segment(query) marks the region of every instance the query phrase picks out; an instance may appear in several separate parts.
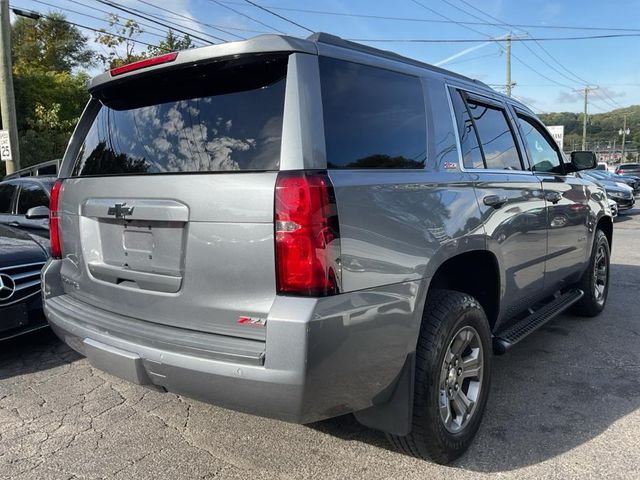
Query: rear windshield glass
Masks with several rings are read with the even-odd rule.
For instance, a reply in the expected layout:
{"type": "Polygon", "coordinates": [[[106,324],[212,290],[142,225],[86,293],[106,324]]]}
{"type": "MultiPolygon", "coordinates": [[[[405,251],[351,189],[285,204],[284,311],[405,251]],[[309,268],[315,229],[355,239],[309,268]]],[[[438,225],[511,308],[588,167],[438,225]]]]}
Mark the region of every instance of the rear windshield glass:
{"type": "Polygon", "coordinates": [[[138,79],[134,78],[121,84],[105,88],[94,95],[100,100],[101,106],[79,150],[73,172],[73,176],[201,172],[277,170],[279,166],[287,59],[286,55],[264,55],[216,62],[209,65],[172,70],[138,79]]]}

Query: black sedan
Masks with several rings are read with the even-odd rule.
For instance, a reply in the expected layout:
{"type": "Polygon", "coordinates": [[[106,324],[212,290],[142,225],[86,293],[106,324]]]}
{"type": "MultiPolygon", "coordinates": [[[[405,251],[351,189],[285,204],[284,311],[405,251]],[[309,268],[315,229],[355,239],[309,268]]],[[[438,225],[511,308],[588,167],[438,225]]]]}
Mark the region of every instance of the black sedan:
{"type": "Polygon", "coordinates": [[[40,280],[41,269],[47,260],[49,249],[49,241],[45,237],[28,233],[20,229],[0,224],[0,340],[9,338],[45,327],[47,323],[42,310],[40,280]]]}
{"type": "Polygon", "coordinates": [[[577,173],[576,175],[580,177],[591,181],[603,187],[606,193],[607,197],[617,203],[619,212],[632,208],[635,203],[635,198],[633,193],[633,189],[629,186],[621,183],[609,180],[604,180],[595,176],[595,172],[592,170],[586,170],[577,173]]]}
{"type": "Polygon", "coordinates": [[[607,180],[622,183],[627,185],[631,187],[636,192],[640,190],[640,177],[629,175],[620,175],[606,171],[598,170],[591,170],[587,172],[593,176],[601,180],[607,180]]]}

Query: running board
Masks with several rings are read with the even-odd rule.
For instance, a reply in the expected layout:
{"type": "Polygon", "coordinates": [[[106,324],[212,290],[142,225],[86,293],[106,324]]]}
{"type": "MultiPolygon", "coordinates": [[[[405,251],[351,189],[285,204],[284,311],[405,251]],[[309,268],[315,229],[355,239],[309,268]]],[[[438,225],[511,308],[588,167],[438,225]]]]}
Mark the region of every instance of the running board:
{"type": "Polygon", "coordinates": [[[493,339],[493,345],[495,353],[501,354],[530,334],[567,309],[583,297],[584,291],[577,289],[573,289],[559,296],[549,303],[543,306],[515,324],[497,333],[493,339]]]}

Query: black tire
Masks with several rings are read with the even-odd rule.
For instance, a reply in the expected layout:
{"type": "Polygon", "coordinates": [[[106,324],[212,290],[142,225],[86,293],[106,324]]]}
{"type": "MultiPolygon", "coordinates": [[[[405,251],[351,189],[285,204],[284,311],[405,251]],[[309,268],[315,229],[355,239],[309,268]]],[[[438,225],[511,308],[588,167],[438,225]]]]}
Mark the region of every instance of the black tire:
{"type": "Polygon", "coordinates": [[[405,436],[388,435],[390,441],[399,450],[409,455],[443,464],[451,462],[464,453],[471,443],[480,425],[487,401],[490,383],[492,347],[489,325],[483,309],[473,297],[463,293],[447,290],[436,290],[429,293],[425,307],[416,352],[415,383],[412,428],[411,432],[405,436]],[[441,390],[442,382],[441,372],[449,371],[445,363],[445,356],[452,348],[454,339],[462,331],[471,331],[465,328],[469,327],[477,333],[477,345],[481,345],[480,354],[483,364],[479,393],[467,424],[457,432],[452,433],[440,414],[441,398],[445,399],[447,394],[441,390]]]}
{"type": "Polygon", "coordinates": [[[576,286],[584,292],[584,296],[574,306],[572,311],[580,316],[593,317],[601,313],[606,304],[609,288],[610,246],[607,238],[605,234],[602,230],[596,230],[591,254],[588,266],[581,279],[576,286]],[[596,285],[597,279],[595,273],[596,265],[599,260],[599,252],[604,253],[604,263],[606,267],[606,277],[604,283],[604,291],[600,297],[596,291],[596,285]]]}

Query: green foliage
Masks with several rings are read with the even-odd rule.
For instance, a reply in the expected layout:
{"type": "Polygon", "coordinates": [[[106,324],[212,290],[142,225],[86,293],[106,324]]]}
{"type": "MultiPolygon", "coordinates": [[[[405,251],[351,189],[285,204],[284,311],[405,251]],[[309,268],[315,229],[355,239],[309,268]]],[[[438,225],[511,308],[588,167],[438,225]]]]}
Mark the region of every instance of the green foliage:
{"type": "MultiPolygon", "coordinates": [[[[87,87],[89,76],[79,69],[92,66],[97,57],[107,68],[111,68],[155,55],[194,47],[191,38],[187,35],[180,37],[169,31],[165,39],[156,47],[149,47],[147,51],[136,50],[136,39],[143,31],[135,20],[122,21],[117,15],[110,15],[110,31],[103,30],[97,34],[96,41],[104,47],[102,52],[95,52],[88,48],[87,39],[76,27],[64,22],[65,15],[51,13],[37,20],[22,17],[18,17],[12,25],[12,50],[14,81],[21,163],[23,167],[62,157],[76,123],[89,97],[87,87]]],[[[0,178],[4,173],[4,164],[0,164],[0,178]]]]}
{"type": "MultiPolygon", "coordinates": [[[[640,149],[640,104],[628,107],[614,110],[610,112],[588,115],[587,133],[588,148],[595,149],[595,145],[599,142],[601,150],[605,150],[609,144],[613,147],[614,141],[617,149],[621,147],[621,137],[617,134],[623,126],[623,117],[627,115],[627,128],[631,129],[627,139],[628,140],[627,149],[640,149]]],[[[541,120],[547,125],[565,125],[565,136],[564,140],[565,150],[571,150],[574,144],[580,149],[582,140],[583,114],[568,112],[540,114],[541,120]]]]}
{"type": "Polygon", "coordinates": [[[93,60],[93,53],[87,46],[86,39],[76,27],[64,22],[65,16],[58,13],[51,13],[37,20],[23,17],[18,17],[12,26],[12,55],[14,67],[17,71],[38,69],[44,71],[70,71],[75,68],[92,66],[93,60]]]}
{"type": "Polygon", "coordinates": [[[111,32],[104,29],[100,29],[96,36],[95,41],[106,47],[106,53],[99,53],[98,57],[107,68],[112,68],[143,59],[147,57],[146,53],[135,53],[136,39],[143,31],[137,22],[132,19],[128,19],[123,22],[117,14],[109,14],[109,21],[111,32]]]}
{"type": "Polygon", "coordinates": [[[14,83],[21,165],[23,167],[62,157],[72,131],[88,99],[87,85],[88,77],[86,73],[74,71],[79,67],[92,65],[93,53],[87,48],[86,39],[78,29],[61,21],[64,17],[58,14],[51,14],[36,21],[20,17],[12,24],[12,48],[14,83]]]}
{"type": "Polygon", "coordinates": [[[188,49],[194,47],[191,37],[186,33],[182,38],[174,34],[172,30],[169,30],[165,39],[160,42],[157,46],[152,46],[148,47],[148,51],[151,56],[161,55],[165,53],[188,49]]]}

